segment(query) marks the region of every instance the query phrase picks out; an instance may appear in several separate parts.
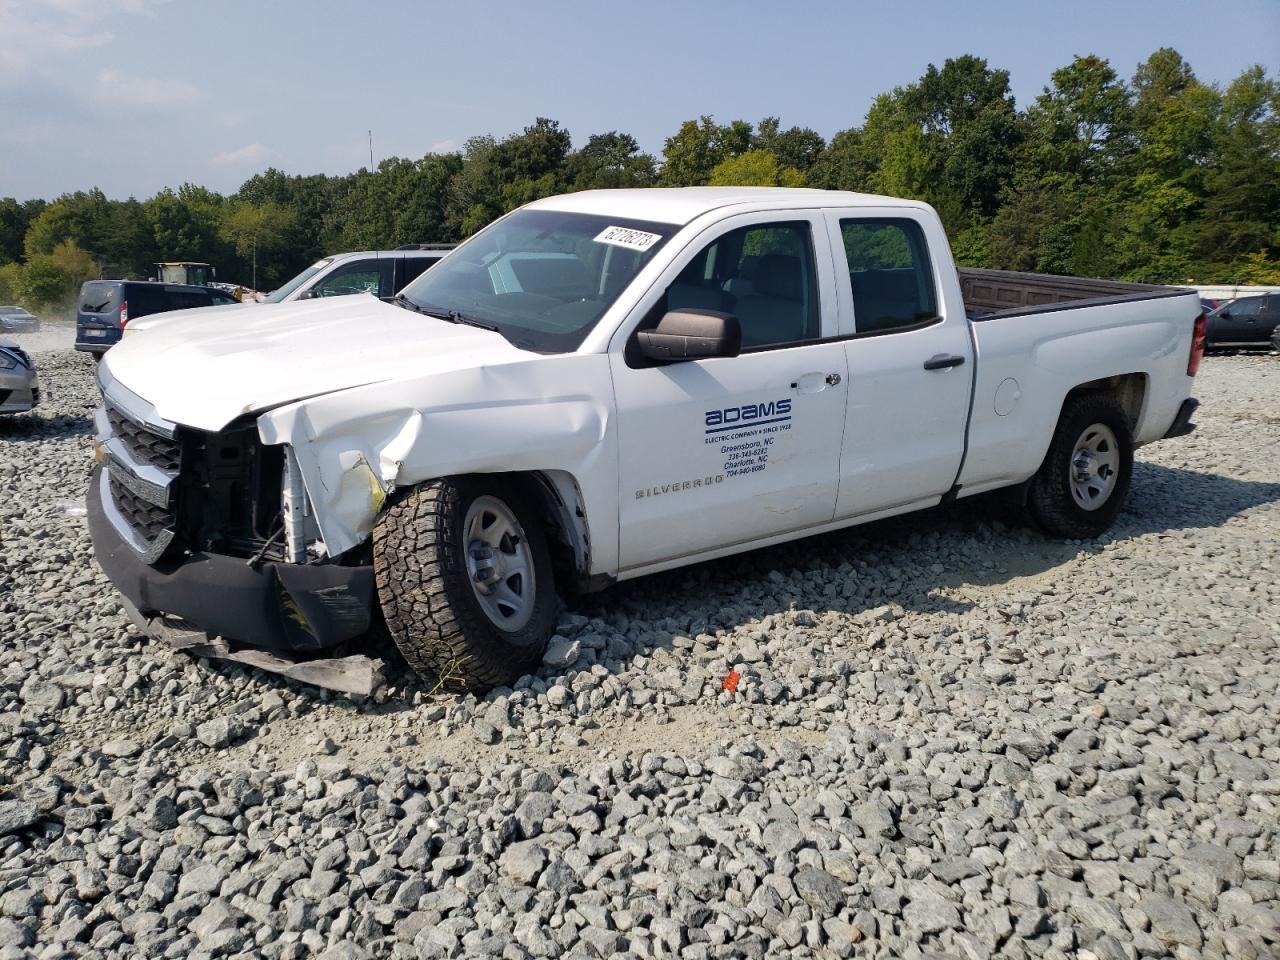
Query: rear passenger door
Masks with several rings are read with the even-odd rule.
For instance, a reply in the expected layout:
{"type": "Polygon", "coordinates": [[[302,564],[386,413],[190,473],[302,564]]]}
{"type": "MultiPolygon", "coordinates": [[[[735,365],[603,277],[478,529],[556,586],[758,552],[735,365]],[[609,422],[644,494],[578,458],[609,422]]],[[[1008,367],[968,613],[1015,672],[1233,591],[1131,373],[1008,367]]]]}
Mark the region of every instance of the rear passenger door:
{"type": "Polygon", "coordinates": [[[879,216],[868,211],[832,212],[827,217],[836,261],[837,291],[842,316],[853,320],[843,344],[850,373],[836,518],[846,518],[935,501],[954,484],[963,457],[974,361],[968,324],[961,304],[945,304],[939,269],[954,270],[948,252],[937,263],[930,250],[949,250],[939,229],[910,209],[888,208],[879,216]]]}
{"type": "Polygon", "coordinates": [[[829,523],[834,508],[841,436],[844,425],[846,373],[843,344],[833,339],[836,329],[830,254],[820,213],[775,213],[734,218],[718,226],[671,267],[638,308],[642,320],[619,332],[626,339],[610,353],[617,406],[620,479],[620,567],[626,571],[829,523]],[[666,312],[679,309],[714,310],[736,315],[743,329],[741,355],[656,365],[636,355],[634,330],[654,326],[666,312]]]}

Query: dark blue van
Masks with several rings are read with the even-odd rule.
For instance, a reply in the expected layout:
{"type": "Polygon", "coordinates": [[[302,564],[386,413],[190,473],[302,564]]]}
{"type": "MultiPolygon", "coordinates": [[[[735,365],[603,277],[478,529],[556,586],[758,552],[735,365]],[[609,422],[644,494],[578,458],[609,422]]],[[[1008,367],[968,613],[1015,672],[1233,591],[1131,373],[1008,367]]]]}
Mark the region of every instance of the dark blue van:
{"type": "Polygon", "coordinates": [[[121,339],[123,329],[131,319],[167,311],[232,304],[238,302],[228,293],[214,287],[139,281],[113,280],[92,280],[84,283],[81,288],[77,316],[75,349],[100,355],[121,339]]]}

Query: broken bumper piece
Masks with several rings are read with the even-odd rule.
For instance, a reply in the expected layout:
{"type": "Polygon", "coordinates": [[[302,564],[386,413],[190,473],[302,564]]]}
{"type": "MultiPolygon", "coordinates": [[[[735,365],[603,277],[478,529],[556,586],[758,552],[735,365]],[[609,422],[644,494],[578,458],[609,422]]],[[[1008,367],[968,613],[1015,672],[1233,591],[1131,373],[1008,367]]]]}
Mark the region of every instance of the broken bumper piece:
{"type": "Polygon", "coordinates": [[[213,637],[270,651],[315,653],[356,637],[368,631],[375,600],[372,566],[310,565],[264,562],[252,568],[242,559],[197,552],[148,564],[124,541],[105,515],[96,473],[87,497],[89,525],[97,561],[119,591],[147,621],[166,613],[213,637]]]}
{"type": "Polygon", "coordinates": [[[161,615],[148,617],[138,612],[125,597],[123,601],[128,616],[143,632],[179,651],[186,652],[192,656],[232,661],[277,674],[296,681],[336,691],[363,696],[374,696],[385,684],[384,661],[362,655],[353,655],[337,658],[288,656],[266,650],[234,645],[219,637],[213,637],[191,624],[176,617],[161,615]]]}

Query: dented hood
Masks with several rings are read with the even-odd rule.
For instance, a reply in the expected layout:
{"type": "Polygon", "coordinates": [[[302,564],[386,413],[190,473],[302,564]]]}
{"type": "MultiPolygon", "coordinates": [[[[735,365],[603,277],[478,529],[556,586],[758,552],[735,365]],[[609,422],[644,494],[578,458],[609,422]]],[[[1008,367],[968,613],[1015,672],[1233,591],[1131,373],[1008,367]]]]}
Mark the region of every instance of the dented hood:
{"type": "Polygon", "coordinates": [[[518,349],[496,333],[442,321],[361,295],[228,310],[213,308],[187,310],[125,339],[105,354],[102,363],[111,377],[153,406],[164,419],[203,430],[219,430],[239,416],[297,400],[366,384],[488,364],[537,359],[539,355],[518,349]]]}

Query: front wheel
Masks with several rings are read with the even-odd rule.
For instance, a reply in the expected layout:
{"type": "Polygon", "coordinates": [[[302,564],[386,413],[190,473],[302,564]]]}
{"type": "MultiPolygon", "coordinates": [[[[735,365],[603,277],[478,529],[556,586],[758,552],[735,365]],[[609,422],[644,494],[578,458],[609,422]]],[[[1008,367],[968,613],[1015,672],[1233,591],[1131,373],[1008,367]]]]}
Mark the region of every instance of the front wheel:
{"type": "Polygon", "coordinates": [[[1046,457],[1030,484],[1027,506],[1032,520],[1045,532],[1059,537],[1085,539],[1098,536],[1110,527],[1121,508],[1129,487],[1132,472],[1133,444],[1127,416],[1118,402],[1107,394],[1086,393],[1067,399],[1046,457]]]}
{"type": "Polygon", "coordinates": [[[480,476],[447,478],[418,486],[396,500],[381,516],[374,530],[374,568],[379,597],[390,634],[411,668],[449,687],[476,691],[512,682],[537,668],[555,624],[559,606],[542,522],[520,488],[502,478],[480,476]]]}

